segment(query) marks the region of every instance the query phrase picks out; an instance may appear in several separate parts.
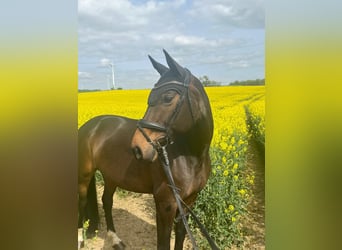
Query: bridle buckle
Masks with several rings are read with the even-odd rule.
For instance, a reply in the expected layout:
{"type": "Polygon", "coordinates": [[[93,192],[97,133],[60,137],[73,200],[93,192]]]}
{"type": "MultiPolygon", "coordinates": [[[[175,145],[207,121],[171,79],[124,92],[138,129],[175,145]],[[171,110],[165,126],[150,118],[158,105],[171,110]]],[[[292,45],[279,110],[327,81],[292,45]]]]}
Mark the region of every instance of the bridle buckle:
{"type": "Polygon", "coordinates": [[[155,140],[155,143],[156,147],[161,148],[165,147],[170,144],[173,144],[173,140],[167,135],[165,136],[164,136],[155,140]]]}

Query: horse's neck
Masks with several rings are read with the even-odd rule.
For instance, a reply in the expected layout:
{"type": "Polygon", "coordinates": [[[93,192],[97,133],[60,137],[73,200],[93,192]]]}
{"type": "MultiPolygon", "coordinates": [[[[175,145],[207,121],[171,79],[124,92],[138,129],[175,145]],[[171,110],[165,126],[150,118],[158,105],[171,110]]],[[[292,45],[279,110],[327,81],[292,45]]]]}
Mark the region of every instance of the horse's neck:
{"type": "Polygon", "coordinates": [[[212,135],[212,132],[210,131],[211,127],[208,127],[208,124],[199,123],[186,133],[182,134],[178,134],[175,141],[176,145],[175,146],[179,149],[185,153],[190,154],[194,156],[201,157],[204,155],[205,151],[208,151],[208,147],[209,147],[212,135]]]}

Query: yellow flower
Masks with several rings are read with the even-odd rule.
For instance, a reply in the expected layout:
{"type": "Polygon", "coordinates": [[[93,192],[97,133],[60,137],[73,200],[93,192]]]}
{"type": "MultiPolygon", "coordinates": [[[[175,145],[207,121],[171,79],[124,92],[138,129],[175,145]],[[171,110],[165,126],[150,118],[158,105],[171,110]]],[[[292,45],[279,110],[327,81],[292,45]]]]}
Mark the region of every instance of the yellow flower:
{"type": "Polygon", "coordinates": [[[233,205],[229,205],[228,208],[229,211],[234,211],[234,209],[235,209],[233,205]]]}
{"type": "Polygon", "coordinates": [[[89,225],[89,219],[87,220],[83,223],[83,229],[86,230],[88,229],[89,225]]]}
{"type": "Polygon", "coordinates": [[[223,174],[224,176],[228,176],[229,172],[228,170],[224,170],[223,174]]]}
{"type": "Polygon", "coordinates": [[[236,220],[235,216],[234,218],[233,216],[231,219],[232,222],[235,222],[236,220]]]}
{"type": "Polygon", "coordinates": [[[225,163],[227,162],[227,160],[225,156],[222,157],[222,162],[225,163]]]}
{"type": "Polygon", "coordinates": [[[234,175],[233,178],[236,182],[238,179],[238,175],[234,175]]]}
{"type": "Polygon", "coordinates": [[[241,195],[242,196],[244,196],[246,194],[246,190],[244,189],[240,189],[239,192],[241,195]]]}
{"type": "Polygon", "coordinates": [[[238,166],[238,163],[235,163],[233,166],[233,170],[237,170],[238,166]]]}
{"type": "Polygon", "coordinates": [[[222,150],[226,150],[228,146],[228,144],[227,143],[223,141],[223,142],[220,143],[220,146],[222,150]]]}

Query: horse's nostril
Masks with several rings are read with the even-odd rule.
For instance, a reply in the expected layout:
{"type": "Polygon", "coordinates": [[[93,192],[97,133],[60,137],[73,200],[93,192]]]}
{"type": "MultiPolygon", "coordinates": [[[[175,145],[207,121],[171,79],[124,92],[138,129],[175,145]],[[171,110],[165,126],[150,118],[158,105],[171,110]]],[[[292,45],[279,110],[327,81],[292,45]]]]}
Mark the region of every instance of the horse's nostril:
{"type": "Polygon", "coordinates": [[[131,150],[133,150],[133,153],[135,157],[137,160],[141,160],[143,157],[142,152],[140,148],[136,146],[137,147],[135,147],[131,150]]]}

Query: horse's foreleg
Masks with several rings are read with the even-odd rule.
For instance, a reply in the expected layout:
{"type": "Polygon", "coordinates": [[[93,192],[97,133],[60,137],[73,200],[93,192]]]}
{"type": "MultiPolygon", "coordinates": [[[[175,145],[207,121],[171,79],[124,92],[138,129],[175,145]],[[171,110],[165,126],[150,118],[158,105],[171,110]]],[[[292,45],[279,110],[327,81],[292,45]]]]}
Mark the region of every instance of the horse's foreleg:
{"type": "MultiPolygon", "coordinates": [[[[184,224],[181,218],[178,218],[175,224],[175,250],[181,250],[183,249],[183,245],[185,237],[186,231],[184,224]]],[[[188,220],[188,217],[190,216],[186,216],[186,220],[188,220]]]]}
{"type": "Polygon", "coordinates": [[[160,250],[169,250],[170,248],[170,241],[171,233],[175,216],[177,207],[176,203],[173,200],[172,202],[166,201],[160,201],[156,200],[156,206],[157,228],[157,243],[158,245],[157,249],[160,250]]]}
{"type": "MultiPolygon", "coordinates": [[[[184,225],[183,221],[181,217],[179,217],[175,224],[175,250],[179,250],[183,249],[183,247],[185,236],[187,232],[184,225]]],[[[197,193],[194,193],[194,194],[187,198],[186,201],[186,205],[187,203],[189,207],[192,207],[194,204],[195,200],[197,196],[197,193]]],[[[188,222],[189,215],[190,214],[186,215],[186,219],[188,222]]],[[[179,214],[179,210],[177,210],[177,217],[179,214]]],[[[185,213],[187,212],[185,208],[185,213]]]]}

